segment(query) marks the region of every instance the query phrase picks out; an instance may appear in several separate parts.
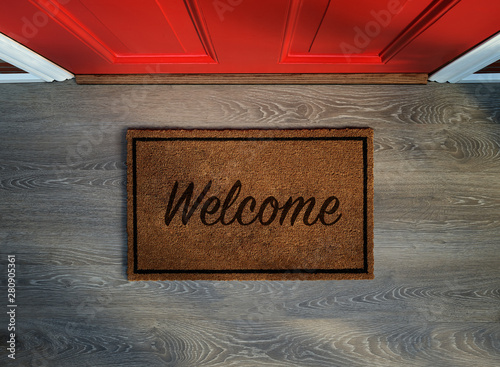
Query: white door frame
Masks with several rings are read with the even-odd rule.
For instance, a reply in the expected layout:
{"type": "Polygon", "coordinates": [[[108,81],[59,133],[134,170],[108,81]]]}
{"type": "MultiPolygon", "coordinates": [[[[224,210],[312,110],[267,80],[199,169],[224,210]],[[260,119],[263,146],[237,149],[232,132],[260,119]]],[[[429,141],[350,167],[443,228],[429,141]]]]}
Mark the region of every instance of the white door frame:
{"type": "Polygon", "coordinates": [[[500,73],[485,73],[473,74],[476,72],[496,61],[500,59],[500,33],[497,34],[474,48],[470,51],[436,72],[429,77],[429,80],[441,83],[449,82],[450,83],[473,83],[500,82],[500,73]]]}
{"type": "Polygon", "coordinates": [[[28,74],[22,73],[0,74],[0,83],[44,82],[61,81],[74,78],[74,75],[43,57],[1,33],[0,34],[0,59],[27,72],[28,74]]]}

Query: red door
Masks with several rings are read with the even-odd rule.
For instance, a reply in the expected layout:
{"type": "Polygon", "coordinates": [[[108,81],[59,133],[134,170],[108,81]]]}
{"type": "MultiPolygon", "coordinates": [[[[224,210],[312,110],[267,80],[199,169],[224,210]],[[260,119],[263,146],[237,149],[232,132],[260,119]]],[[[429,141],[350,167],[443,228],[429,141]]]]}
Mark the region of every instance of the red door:
{"type": "Polygon", "coordinates": [[[171,73],[422,73],[431,72],[478,43],[500,30],[500,1],[492,0],[183,0],[4,0],[0,20],[0,31],[72,72],[78,74],[171,73]]]}

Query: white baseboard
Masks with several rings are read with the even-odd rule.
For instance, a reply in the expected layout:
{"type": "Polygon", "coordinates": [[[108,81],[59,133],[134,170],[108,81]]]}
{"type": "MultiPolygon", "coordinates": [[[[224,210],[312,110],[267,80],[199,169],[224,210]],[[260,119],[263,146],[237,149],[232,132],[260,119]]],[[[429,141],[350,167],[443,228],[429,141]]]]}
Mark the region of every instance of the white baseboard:
{"type": "MultiPolygon", "coordinates": [[[[0,33],[0,59],[29,73],[33,78],[33,81],[39,81],[34,79],[37,78],[47,82],[57,81],[61,81],[73,78],[74,75],[43,57],[6,36],[0,33]]],[[[28,77],[21,77],[22,82],[28,82],[28,77]]],[[[11,83],[15,82],[13,78],[11,83]]]]}
{"type": "Polygon", "coordinates": [[[459,83],[500,83],[500,73],[482,73],[478,74],[473,74],[461,79],[459,83]]]}
{"type": "Polygon", "coordinates": [[[44,82],[46,81],[42,79],[29,73],[10,73],[8,74],[0,74],[0,83],[23,83],[40,82],[44,82]]]}
{"type": "MultiPolygon", "coordinates": [[[[473,74],[476,72],[500,59],[500,33],[499,33],[489,39],[473,49],[461,57],[449,64],[430,76],[428,80],[443,83],[447,82],[452,83],[461,83],[459,82],[471,83],[475,80],[480,83],[487,82],[498,82],[493,79],[489,79],[488,77],[479,77],[480,74],[473,74]]],[[[491,74],[481,74],[483,75],[489,75],[491,74]]]]}

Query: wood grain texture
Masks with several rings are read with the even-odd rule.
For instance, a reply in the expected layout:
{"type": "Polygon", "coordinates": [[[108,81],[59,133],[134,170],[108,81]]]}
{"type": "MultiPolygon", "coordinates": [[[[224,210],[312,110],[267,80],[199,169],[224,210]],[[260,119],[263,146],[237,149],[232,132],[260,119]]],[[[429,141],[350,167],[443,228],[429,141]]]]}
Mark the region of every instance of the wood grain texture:
{"type": "Polygon", "coordinates": [[[209,85],[232,84],[245,84],[249,85],[262,84],[288,85],[293,84],[427,84],[428,75],[423,73],[375,73],[371,74],[367,73],[339,74],[341,73],[319,74],[255,74],[250,74],[102,74],[86,75],[82,74],[75,77],[78,84],[102,84],[106,85],[113,84],[196,84],[209,85]]]}
{"type": "Polygon", "coordinates": [[[16,361],[6,359],[7,315],[0,312],[1,364],[11,366],[473,366],[496,366],[500,364],[500,258],[499,245],[500,211],[500,119],[500,87],[488,85],[366,86],[84,86],[68,82],[55,84],[11,85],[0,88],[0,281],[6,291],[6,254],[17,254],[18,335],[16,361]],[[236,128],[282,128],[349,127],[372,127],[375,131],[374,145],[375,209],[375,279],[366,281],[260,282],[127,282],[126,277],[126,129],[131,127],[236,128]]]}

